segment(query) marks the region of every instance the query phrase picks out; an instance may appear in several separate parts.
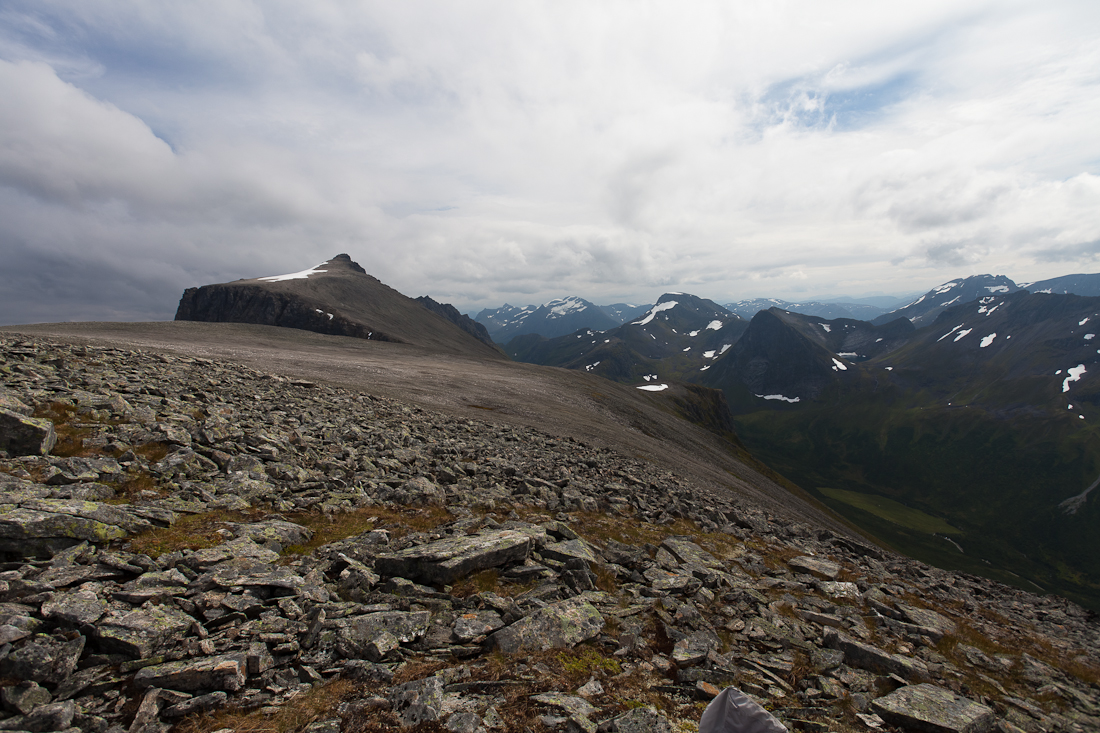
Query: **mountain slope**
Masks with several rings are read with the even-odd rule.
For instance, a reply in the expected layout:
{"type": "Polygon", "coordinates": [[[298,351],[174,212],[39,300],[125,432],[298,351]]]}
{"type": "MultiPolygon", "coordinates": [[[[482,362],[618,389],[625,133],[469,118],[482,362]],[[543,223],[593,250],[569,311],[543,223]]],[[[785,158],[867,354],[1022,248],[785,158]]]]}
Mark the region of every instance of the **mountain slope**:
{"type": "MultiPolygon", "coordinates": [[[[819,341],[812,322],[784,322],[775,312],[758,314],[741,341],[705,378],[726,391],[739,435],[751,452],[849,518],[905,552],[938,565],[975,572],[1035,589],[1053,590],[1100,608],[1100,538],[1093,529],[1100,520],[1100,495],[1088,491],[1100,475],[1100,346],[1100,298],[1018,292],[948,307],[931,325],[897,336],[895,343],[862,362],[844,360],[844,373],[824,369],[825,357],[835,353],[819,341]],[[771,389],[793,401],[748,399],[746,393],[766,394],[771,389]],[[774,357],[760,368],[761,354],[774,357]]],[[[900,320],[878,328],[900,328],[900,320]]],[[[841,323],[828,323],[836,334],[841,323]]]]}
{"type": "Polygon", "coordinates": [[[874,318],[872,322],[876,324],[882,324],[901,317],[907,318],[918,327],[929,324],[937,318],[941,309],[977,300],[983,297],[1007,294],[1020,290],[1016,283],[1004,276],[979,275],[953,280],[936,287],[907,305],[874,318]]]}
{"type": "Polygon", "coordinates": [[[1026,284],[1020,286],[1034,293],[1067,294],[1074,294],[1084,296],[1100,296],[1100,274],[1072,274],[1026,284]]]}
{"type": "Polygon", "coordinates": [[[175,320],[250,323],[302,329],[319,333],[412,344],[491,358],[504,358],[496,348],[482,342],[452,322],[378,281],[344,253],[309,270],[287,275],[248,279],[187,289],[181,299],[175,320]]]}

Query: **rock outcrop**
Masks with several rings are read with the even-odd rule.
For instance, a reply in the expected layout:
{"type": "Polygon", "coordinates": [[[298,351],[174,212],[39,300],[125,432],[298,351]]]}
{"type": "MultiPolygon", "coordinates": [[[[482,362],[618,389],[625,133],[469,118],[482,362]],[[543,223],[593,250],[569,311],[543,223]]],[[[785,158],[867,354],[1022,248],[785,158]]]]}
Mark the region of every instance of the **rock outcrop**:
{"type": "Polygon", "coordinates": [[[0,549],[0,730],[165,731],[184,719],[213,729],[280,724],[285,730],[356,731],[442,726],[452,731],[564,730],[663,731],[691,729],[707,701],[731,684],[763,705],[786,727],[802,730],[1090,731],[1100,727],[1100,630],[1095,619],[1074,604],[923,565],[864,543],[702,492],[644,460],[530,430],[452,417],[398,402],[206,360],[0,337],[0,369],[8,395],[51,423],[59,439],[52,455],[0,455],[0,527],[12,540],[0,549]]]}
{"type": "Polygon", "coordinates": [[[182,296],[174,319],[180,321],[234,322],[295,328],[324,334],[418,345],[441,350],[494,358],[506,358],[485,333],[485,340],[472,329],[392,289],[367,273],[346,254],[341,254],[309,270],[288,275],[256,278],[186,289],[182,296]]]}

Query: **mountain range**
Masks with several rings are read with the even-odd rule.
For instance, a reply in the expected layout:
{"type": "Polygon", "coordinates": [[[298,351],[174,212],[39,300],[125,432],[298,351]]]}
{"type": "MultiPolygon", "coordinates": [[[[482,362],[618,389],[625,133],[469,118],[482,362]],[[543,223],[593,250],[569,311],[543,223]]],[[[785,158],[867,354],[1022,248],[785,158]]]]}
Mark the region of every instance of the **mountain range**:
{"type": "Polygon", "coordinates": [[[190,289],[182,297],[177,320],[242,321],[407,344],[477,360],[505,358],[493,343],[511,330],[564,328],[596,318],[606,327],[583,326],[559,336],[519,332],[503,348],[514,361],[559,367],[639,388],[662,409],[703,426],[720,437],[738,459],[762,466],[887,545],[934,564],[993,577],[1035,590],[1056,592],[1100,609],[1100,537],[1092,529],[1100,519],[1100,444],[1094,422],[1100,419],[1100,385],[1091,378],[1100,368],[1100,298],[1055,291],[1096,288],[1100,276],[1079,275],[1028,284],[1025,289],[1003,276],[982,275],[952,280],[873,320],[807,314],[773,306],[745,318],[716,302],[685,293],[664,293],[652,306],[601,307],[579,298],[564,298],[537,308],[484,310],[476,322],[427,297],[414,301],[384,286],[343,254],[304,272],[190,289]]]}
{"type": "Polygon", "coordinates": [[[679,293],[663,294],[645,318],[604,332],[587,330],[549,340],[529,334],[505,346],[514,359],[589,371],[648,391],[683,381],[722,390],[738,436],[752,454],[862,528],[907,553],[936,564],[988,575],[1033,589],[1052,590],[1100,607],[1100,539],[1092,529],[1100,519],[1100,504],[1091,488],[1100,485],[1100,440],[1093,423],[1100,419],[1100,385],[1089,378],[1100,369],[1100,298],[1042,291],[1073,286],[1089,292],[1100,276],[1071,276],[1020,287],[1006,277],[984,275],[949,281],[894,311],[869,321],[808,315],[775,307],[757,312],[749,322],[712,302],[679,293]],[[721,324],[713,333],[705,330],[708,323],[721,324]]]}

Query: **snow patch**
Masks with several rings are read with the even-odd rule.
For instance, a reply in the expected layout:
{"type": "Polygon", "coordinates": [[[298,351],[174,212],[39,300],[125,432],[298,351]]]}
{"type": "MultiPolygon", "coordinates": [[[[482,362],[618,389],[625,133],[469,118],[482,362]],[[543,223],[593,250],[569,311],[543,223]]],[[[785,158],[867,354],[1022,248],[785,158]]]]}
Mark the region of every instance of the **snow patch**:
{"type": "Polygon", "coordinates": [[[790,398],[779,394],[774,394],[772,395],[754,395],[760,398],[767,400],[779,400],[784,401],[790,403],[796,403],[801,401],[799,397],[790,398]]]}
{"type": "Polygon", "coordinates": [[[1068,375],[1063,381],[1063,386],[1062,391],[1064,393],[1069,391],[1071,382],[1079,381],[1082,375],[1086,373],[1086,366],[1080,363],[1077,367],[1074,367],[1067,370],[1068,375]]]}
{"type": "Polygon", "coordinates": [[[713,365],[707,365],[705,366],[700,368],[700,371],[705,371],[709,369],[713,365]]]}
{"type": "Polygon", "coordinates": [[[704,358],[711,359],[715,358],[716,352],[715,350],[708,350],[703,353],[704,358]]]}
{"type": "Polygon", "coordinates": [[[937,342],[941,341],[949,336],[965,324],[959,324],[948,332],[939,338],[937,342]]]}
{"type": "Polygon", "coordinates": [[[1084,339],[1087,341],[1092,339],[1096,336],[1095,335],[1094,333],[1089,333],[1084,335],[1084,339]]]}
{"type": "Polygon", "coordinates": [[[824,323],[818,324],[823,328],[825,332],[831,332],[831,328],[830,325],[824,323]]]}
{"type": "Polygon", "coordinates": [[[892,365],[887,367],[885,367],[885,370],[892,371],[893,369],[892,365]]]}
{"type": "Polygon", "coordinates": [[[651,322],[657,314],[662,311],[668,310],[678,305],[678,301],[665,301],[654,306],[643,319],[637,321],[632,325],[645,325],[651,322]]]}
{"type": "Polygon", "coordinates": [[[999,285],[997,286],[986,286],[987,291],[994,293],[1008,293],[1010,289],[1007,285],[999,285]]]}
{"type": "Polygon", "coordinates": [[[847,371],[847,366],[837,359],[833,357],[832,361],[834,362],[833,371],[847,371]]]}
{"type": "Polygon", "coordinates": [[[700,330],[694,330],[696,331],[692,331],[687,334],[691,337],[695,337],[699,334],[700,330]]]}
{"type": "Polygon", "coordinates": [[[941,307],[946,307],[953,304],[958,301],[961,297],[962,296],[956,296],[956,297],[949,301],[945,302],[941,304],[941,307]]]}
{"type": "Polygon", "coordinates": [[[1085,317],[1083,320],[1079,321],[1079,326],[1082,326],[1086,324],[1090,319],[1090,317],[1085,317]]]}
{"type": "Polygon", "coordinates": [[[638,386],[637,389],[648,391],[662,391],[668,389],[668,384],[661,384],[659,385],[646,385],[638,386]]]}
{"type": "Polygon", "coordinates": [[[646,381],[655,380],[659,377],[656,373],[651,375],[643,375],[643,379],[646,381]]]}
{"type": "Polygon", "coordinates": [[[957,342],[971,332],[972,332],[973,328],[969,328],[971,329],[966,329],[959,332],[953,340],[955,342],[957,342]]]}
{"type": "Polygon", "coordinates": [[[273,282],[278,282],[296,279],[307,279],[311,274],[325,273],[328,271],[319,269],[321,267],[328,264],[328,260],[312,268],[295,273],[276,276],[262,277],[257,279],[264,281],[273,282]]]}
{"type": "Polygon", "coordinates": [[[992,344],[997,335],[995,332],[981,338],[980,348],[984,348],[992,344]]]}
{"type": "MultiPolygon", "coordinates": [[[[961,284],[961,281],[951,281],[934,289],[933,292],[937,294],[941,294],[946,292],[961,284]]],[[[921,299],[925,298],[923,295],[921,299]]],[[[919,300],[915,302],[921,302],[919,300]]]]}
{"type": "Polygon", "coordinates": [[[860,356],[857,353],[853,352],[838,352],[838,356],[845,357],[856,357],[860,356]]]}
{"type": "Polygon", "coordinates": [[[585,365],[585,370],[590,372],[602,362],[598,361],[594,363],[589,365],[585,365]]]}
{"type": "Polygon", "coordinates": [[[718,320],[713,320],[707,325],[706,330],[718,330],[723,326],[722,321],[718,320]]]}
{"type": "Polygon", "coordinates": [[[724,344],[721,348],[719,352],[720,355],[725,353],[729,348],[731,348],[732,344],[724,344]]]}

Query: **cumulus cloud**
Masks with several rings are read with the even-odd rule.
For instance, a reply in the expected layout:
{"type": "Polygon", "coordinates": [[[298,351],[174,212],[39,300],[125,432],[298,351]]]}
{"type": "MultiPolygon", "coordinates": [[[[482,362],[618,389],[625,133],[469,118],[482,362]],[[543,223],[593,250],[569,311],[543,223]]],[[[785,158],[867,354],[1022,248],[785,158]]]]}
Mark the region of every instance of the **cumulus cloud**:
{"type": "Polygon", "coordinates": [[[873,3],[695,3],[689,9],[645,2],[511,4],[342,2],[276,5],[241,0],[165,5],[14,0],[0,9],[0,251],[8,273],[0,284],[0,321],[170,318],[187,286],[301,269],[343,251],[383,281],[410,295],[428,294],[468,309],[578,294],[598,302],[654,300],[662,289],[687,290],[717,300],[833,291],[916,290],[962,275],[995,270],[1027,281],[1090,266],[1100,237],[1100,141],[1092,131],[1100,114],[1100,13],[1093,3],[929,2],[902,8],[873,3]]]}

